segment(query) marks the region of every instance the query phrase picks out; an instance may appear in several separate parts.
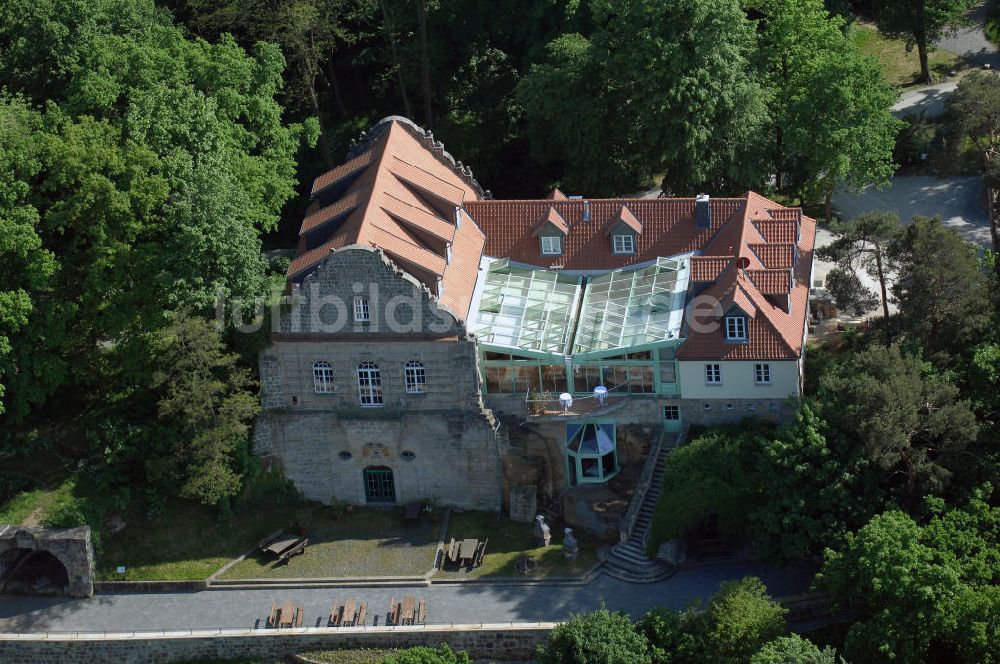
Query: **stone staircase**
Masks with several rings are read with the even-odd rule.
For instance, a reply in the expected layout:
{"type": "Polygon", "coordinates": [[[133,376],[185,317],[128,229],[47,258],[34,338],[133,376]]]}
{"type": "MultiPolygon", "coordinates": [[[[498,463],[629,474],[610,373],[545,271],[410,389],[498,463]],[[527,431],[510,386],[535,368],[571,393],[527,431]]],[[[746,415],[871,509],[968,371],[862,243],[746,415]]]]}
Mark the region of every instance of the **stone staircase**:
{"type": "Polygon", "coordinates": [[[662,480],[670,452],[678,446],[683,439],[684,432],[677,434],[662,433],[659,443],[651,452],[656,454],[655,461],[649,460],[641,478],[629,512],[634,520],[627,532],[622,533],[622,542],[612,546],[603,566],[603,571],[613,578],[634,583],[648,583],[661,580],[671,575],[676,567],[661,560],[651,560],[646,553],[645,543],[655,508],[661,493],[662,480]]]}

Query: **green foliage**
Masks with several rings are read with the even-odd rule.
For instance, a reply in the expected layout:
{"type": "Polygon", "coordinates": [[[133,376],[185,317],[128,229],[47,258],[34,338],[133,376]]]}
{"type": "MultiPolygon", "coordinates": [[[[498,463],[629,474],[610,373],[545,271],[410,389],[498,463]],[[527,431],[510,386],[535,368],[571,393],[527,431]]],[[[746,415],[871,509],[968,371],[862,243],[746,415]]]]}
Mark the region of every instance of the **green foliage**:
{"type": "Polygon", "coordinates": [[[66,2],[13,0],[0,6],[0,77],[9,93],[0,102],[5,120],[0,155],[6,189],[0,197],[0,206],[17,221],[0,245],[15,297],[0,297],[0,334],[17,333],[13,352],[0,359],[0,375],[19,382],[8,405],[12,417],[21,418],[65,381],[71,370],[76,382],[96,381],[103,349],[162,326],[164,309],[205,308],[218,296],[263,296],[266,286],[258,233],[274,228],[280,207],[295,193],[295,153],[306,132],[301,125],[284,125],[274,96],[282,85],[283,58],[276,48],[261,43],[250,55],[225,36],[215,45],[190,37],[150,0],[70,0],[66,2]]]}
{"type": "Polygon", "coordinates": [[[948,466],[977,437],[978,427],[968,401],[961,398],[958,388],[946,377],[933,372],[918,358],[902,353],[897,345],[887,349],[872,348],[852,355],[822,379],[820,394],[824,416],[844,441],[857,441],[855,451],[877,474],[879,485],[887,488],[909,506],[914,505],[923,491],[940,489],[950,481],[952,473],[948,466]]]}
{"type": "Polygon", "coordinates": [[[893,173],[892,152],[895,135],[901,125],[889,112],[897,95],[882,79],[878,64],[863,57],[845,34],[844,19],[829,13],[822,0],[757,0],[750,4],[763,15],[758,58],[779,103],[774,104],[771,149],[777,173],[778,188],[789,185],[802,196],[830,196],[839,185],[857,189],[870,184],[884,184],[893,173]]]}
{"type": "Polygon", "coordinates": [[[663,541],[684,536],[709,515],[717,515],[720,532],[726,535],[739,535],[745,533],[749,515],[759,499],[751,478],[754,455],[766,433],[760,427],[744,426],[710,428],[685,445],[671,453],[664,476],[662,492],[654,513],[649,548],[654,552],[663,541]]]}
{"type": "Polygon", "coordinates": [[[928,118],[923,114],[911,114],[904,118],[904,125],[898,134],[893,154],[893,158],[901,167],[915,169],[925,168],[929,164],[936,167],[937,156],[942,150],[942,138],[939,123],[928,118]],[[932,156],[936,157],[933,161],[929,161],[932,156]]]}
{"type": "Polygon", "coordinates": [[[943,225],[939,217],[932,218],[916,217],[891,246],[889,253],[897,273],[906,277],[896,281],[891,290],[899,305],[901,322],[906,335],[924,348],[930,358],[947,355],[960,357],[994,329],[993,312],[989,306],[989,275],[979,260],[977,247],[963,241],[954,230],[943,225]]]}
{"type": "Polygon", "coordinates": [[[253,384],[248,371],[237,364],[238,356],[226,351],[219,332],[210,321],[194,316],[176,314],[170,316],[170,324],[161,334],[158,361],[163,369],[154,376],[154,386],[162,390],[159,406],[159,416],[169,424],[176,437],[175,455],[187,461],[180,496],[211,504],[238,494],[242,478],[235,472],[231,462],[235,449],[248,443],[249,423],[259,409],[256,395],[249,390],[253,384]]]}
{"type": "Polygon", "coordinates": [[[725,582],[703,610],[693,607],[681,612],[654,608],[637,623],[637,630],[648,639],[652,647],[652,663],[657,664],[701,664],[706,661],[721,664],[736,664],[746,661],[766,644],[785,630],[784,609],[770,598],[759,579],[748,577],[740,581],[725,582]]]}
{"type": "Polygon", "coordinates": [[[890,263],[888,254],[891,244],[901,234],[899,216],[890,212],[876,211],[859,215],[848,222],[835,224],[830,230],[838,236],[835,241],[817,251],[817,256],[823,260],[836,262],[837,267],[830,275],[828,286],[839,308],[852,311],[859,315],[872,311],[881,304],[886,324],[889,318],[888,305],[888,283],[893,275],[893,267],[890,263]],[[867,275],[880,287],[878,292],[869,289],[859,280],[862,274],[867,275]]]}
{"type": "Polygon", "coordinates": [[[921,65],[921,81],[930,82],[930,75],[927,65],[927,55],[937,41],[947,34],[955,32],[957,25],[961,24],[965,12],[975,4],[976,0],[923,0],[917,3],[910,0],[881,0],[873,4],[875,11],[875,19],[880,32],[890,37],[905,39],[908,50],[916,47],[920,55],[921,65]]]}
{"type": "Polygon", "coordinates": [[[947,109],[944,121],[948,156],[959,163],[966,152],[972,153],[981,171],[987,171],[1000,148],[1000,78],[992,72],[975,71],[963,78],[947,102],[947,109]]]}
{"type": "Polygon", "coordinates": [[[466,652],[455,652],[446,644],[442,644],[439,648],[415,647],[389,655],[380,660],[381,664],[473,664],[470,658],[466,652]]]}
{"type": "Polygon", "coordinates": [[[665,171],[664,189],[677,195],[710,189],[727,193],[761,185],[765,176],[762,163],[749,157],[767,120],[766,93],[760,85],[750,63],[754,44],[753,26],[735,0],[632,2],[613,0],[593,5],[598,28],[591,35],[565,34],[549,44],[547,60],[533,67],[518,86],[518,98],[524,106],[533,143],[540,154],[566,167],[566,186],[605,194],[641,186],[651,173],[665,171]]]}
{"type": "Polygon", "coordinates": [[[536,655],[537,664],[651,664],[649,645],[645,636],[637,632],[627,615],[602,608],[589,614],[574,616],[568,621],[556,627],[551,634],[549,641],[539,646],[536,655]]]}
{"type": "Polygon", "coordinates": [[[795,634],[780,637],[764,645],[762,649],[753,655],[750,659],[750,664],[837,664],[835,651],[829,647],[821,649],[811,642],[795,634]]]}
{"type": "Polygon", "coordinates": [[[989,488],[960,508],[943,509],[941,501],[927,501],[932,516],[923,527],[903,512],[889,511],[875,517],[856,534],[846,534],[841,548],[829,551],[817,583],[834,594],[842,606],[856,612],[859,617],[849,631],[845,644],[846,659],[861,664],[891,660],[903,662],[944,661],[992,664],[1000,660],[995,639],[1000,623],[1000,593],[996,592],[995,576],[1000,564],[1000,508],[989,506],[989,488]]]}

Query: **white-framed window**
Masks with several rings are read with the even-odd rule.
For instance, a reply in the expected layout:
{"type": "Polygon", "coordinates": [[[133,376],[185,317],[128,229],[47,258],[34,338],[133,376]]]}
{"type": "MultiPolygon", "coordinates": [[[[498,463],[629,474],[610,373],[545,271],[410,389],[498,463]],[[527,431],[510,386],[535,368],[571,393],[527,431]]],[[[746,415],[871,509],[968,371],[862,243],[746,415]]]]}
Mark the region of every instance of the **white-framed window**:
{"type": "Polygon", "coordinates": [[[357,322],[366,322],[370,321],[370,315],[368,298],[359,296],[354,298],[354,320],[357,322]]]}
{"type": "Polygon", "coordinates": [[[366,361],[358,365],[357,375],[360,405],[367,407],[378,407],[383,405],[383,400],[381,376],[379,367],[376,363],[366,361]]]}
{"type": "Polygon", "coordinates": [[[635,254],[635,237],[630,234],[620,234],[612,236],[613,253],[618,254],[635,254]]]}
{"type": "Polygon", "coordinates": [[[680,420],[680,410],[678,405],[665,405],[663,413],[664,420],[669,421],[676,421],[680,420]]]}
{"type": "Polygon", "coordinates": [[[746,319],[741,316],[726,316],[726,338],[730,340],[746,340],[747,336],[747,332],[746,319]]]}
{"type": "Polygon", "coordinates": [[[541,236],[541,253],[544,255],[558,255],[562,254],[562,238],[559,236],[541,236]]]}
{"type": "Polygon", "coordinates": [[[405,366],[404,371],[405,389],[407,393],[417,394],[426,392],[426,374],[424,366],[420,361],[408,361],[405,366]]]}
{"type": "Polygon", "coordinates": [[[330,364],[324,361],[318,361],[312,364],[312,370],[314,385],[314,391],[319,394],[329,394],[334,392],[333,370],[330,364]]]}
{"type": "Polygon", "coordinates": [[[721,368],[720,364],[713,364],[705,364],[706,378],[706,383],[710,385],[717,385],[721,384],[721,368]]]}
{"type": "Polygon", "coordinates": [[[771,376],[770,365],[766,363],[758,363],[754,365],[755,383],[759,385],[767,385],[771,384],[771,376]]]}

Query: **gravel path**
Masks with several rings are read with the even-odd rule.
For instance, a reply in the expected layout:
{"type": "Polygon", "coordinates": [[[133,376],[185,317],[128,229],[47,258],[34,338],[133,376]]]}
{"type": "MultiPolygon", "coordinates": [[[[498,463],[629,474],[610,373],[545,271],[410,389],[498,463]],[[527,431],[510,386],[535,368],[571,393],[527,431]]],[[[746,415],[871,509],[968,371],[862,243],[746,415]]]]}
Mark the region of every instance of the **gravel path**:
{"type": "Polygon", "coordinates": [[[603,576],[584,586],[472,584],[405,588],[331,588],[216,590],[180,593],[137,593],[100,595],[88,600],[57,598],[0,596],[0,632],[75,631],[118,631],[203,628],[244,628],[262,626],[272,601],[290,599],[305,606],[307,626],[316,626],[335,600],[351,597],[368,602],[370,615],[383,625],[390,598],[410,594],[427,600],[429,623],[460,623],[561,620],[576,612],[583,612],[601,607],[625,610],[636,616],[655,606],[682,608],[694,600],[712,595],[721,582],[749,575],[760,576],[775,597],[806,591],[813,573],[805,568],[779,568],[759,562],[734,562],[683,569],[666,581],[647,585],[628,584],[603,576]]]}

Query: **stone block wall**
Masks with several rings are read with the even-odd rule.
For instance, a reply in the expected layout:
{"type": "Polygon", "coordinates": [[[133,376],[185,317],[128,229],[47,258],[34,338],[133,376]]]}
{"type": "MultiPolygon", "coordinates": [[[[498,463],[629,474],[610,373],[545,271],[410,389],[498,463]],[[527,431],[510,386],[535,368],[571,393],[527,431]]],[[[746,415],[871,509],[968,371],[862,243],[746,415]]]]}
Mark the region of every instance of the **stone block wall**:
{"type": "Polygon", "coordinates": [[[89,526],[65,529],[39,528],[6,524],[0,524],[0,554],[13,549],[21,549],[46,551],[60,561],[67,570],[68,584],[65,594],[75,597],[91,597],[94,592],[94,557],[89,526]]]}
{"type": "Polygon", "coordinates": [[[447,642],[453,649],[468,651],[474,658],[495,661],[525,661],[532,658],[538,645],[546,640],[555,625],[551,623],[521,625],[513,624],[502,625],[341,628],[310,628],[292,631],[274,630],[218,633],[109,635],[102,638],[95,635],[0,635],[0,661],[13,664],[140,664],[195,660],[259,659],[270,660],[283,659],[300,651],[340,648],[404,648],[421,645],[434,647],[447,642]]]}

